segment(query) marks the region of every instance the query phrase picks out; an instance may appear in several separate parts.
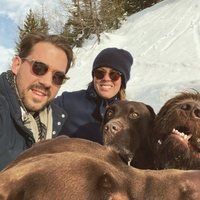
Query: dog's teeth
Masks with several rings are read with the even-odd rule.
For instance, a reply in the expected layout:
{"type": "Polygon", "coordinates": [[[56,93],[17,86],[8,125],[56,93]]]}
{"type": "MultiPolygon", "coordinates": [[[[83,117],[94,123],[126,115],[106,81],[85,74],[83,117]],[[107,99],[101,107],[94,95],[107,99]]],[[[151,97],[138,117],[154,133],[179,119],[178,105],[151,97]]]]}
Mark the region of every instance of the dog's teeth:
{"type": "Polygon", "coordinates": [[[174,129],[171,131],[176,134],[180,134],[180,132],[178,130],[174,129]]]}
{"type": "Polygon", "coordinates": [[[189,140],[192,136],[192,134],[191,134],[187,136],[187,140],[189,140]]]}
{"type": "Polygon", "coordinates": [[[160,140],[158,140],[158,144],[162,145],[160,144],[162,144],[162,141],[160,140]]]}
{"type": "Polygon", "coordinates": [[[173,133],[177,133],[177,131],[174,127],[172,131],[173,133]]]}
{"type": "Polygon", "coordinates": [[[188,136],[186,135],[185,135],[182,137],[186,140],[188,140],[188,136]]]}
{"type": "Polygon", "coordinates": [[[187,136],[184,132],[180,132],[174,128],[172,131],[173,133],[178,135],[183,138],[183,139],[188,140],[192,137],[192,134],[188,135],[187,136]]]}

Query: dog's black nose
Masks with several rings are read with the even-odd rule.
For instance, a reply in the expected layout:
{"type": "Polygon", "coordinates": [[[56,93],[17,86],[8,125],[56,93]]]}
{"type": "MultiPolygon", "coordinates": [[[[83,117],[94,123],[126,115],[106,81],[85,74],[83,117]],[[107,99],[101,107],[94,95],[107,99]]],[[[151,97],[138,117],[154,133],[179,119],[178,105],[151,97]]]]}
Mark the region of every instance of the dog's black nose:
{"type": "Polygon", "coordinates": [[[120,131],[121,128],[119,124],[114,122],[110,123],[112,122],[108,122],[104,127],[104,132],[107,133],[118,133],[116,132],[120,131]]]}

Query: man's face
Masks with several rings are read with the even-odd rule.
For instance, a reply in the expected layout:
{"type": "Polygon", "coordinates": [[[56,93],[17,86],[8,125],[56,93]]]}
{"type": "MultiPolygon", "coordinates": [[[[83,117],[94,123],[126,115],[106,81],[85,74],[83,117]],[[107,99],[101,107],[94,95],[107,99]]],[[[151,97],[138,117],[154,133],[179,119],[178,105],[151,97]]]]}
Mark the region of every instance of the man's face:
{"type": "Polygon", "coordinates": [[[44,108],[56,95],[60,89],[60,85],[55,85],[52,81],[53,74],[58,71],[64,73],[66,72],[67,65],[68,61],[67,56],[64,51],[47,42],[38,42],[32,49],[31,53],[24,60],[17,56],[13,59],[12,64],[12,70],[16,77],[16,83],[18,91],[24,105],[28,111],[38,111],[44,108]],[[49,66],[49,70],[43,75],[39,76],[33,73],[32,68],[32,63],[27,60],[32,60],[32,59],[36,60],[45,64],[49,66]]]}

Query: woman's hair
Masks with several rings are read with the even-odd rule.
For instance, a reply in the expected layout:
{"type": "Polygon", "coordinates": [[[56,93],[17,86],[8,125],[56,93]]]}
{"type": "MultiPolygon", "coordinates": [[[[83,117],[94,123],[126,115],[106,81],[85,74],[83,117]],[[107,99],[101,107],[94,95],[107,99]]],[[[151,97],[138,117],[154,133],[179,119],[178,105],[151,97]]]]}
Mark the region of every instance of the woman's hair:
{"type": "Polygon", "coordinates": [[[121,100],[126,100],[126,92],[124,88],[122,87],[121,87],[118,93],[120,101],[121,100]]]}
{"type": "Polygon", "coordinates": [[[73,52],[67,41],[65,37],[58,35],[50,35],[39,32],[30,32],[32,33],[28,33],[21,41],[19,45],[18,56],[22,58],[24,58],[28,56],[31,52],[34,46],[35,45],[40,42],[48,42],[59,48],[64,51],[68,59],[68,63],[66,67],[66,74],[69,69],[73,61],[73,52]]]}
{"type": "MultiPolygon", "coordinates": [[[[118,93],[117,92],[117,97],[121,100],[126,100],[126,92],[124,86],[123,88],[123,84],[122,84],[120,89],[118,93]]],[[[90,86],[94,86],[94,81],[92,81],[88,84],[89,88],[90,86]]]]}

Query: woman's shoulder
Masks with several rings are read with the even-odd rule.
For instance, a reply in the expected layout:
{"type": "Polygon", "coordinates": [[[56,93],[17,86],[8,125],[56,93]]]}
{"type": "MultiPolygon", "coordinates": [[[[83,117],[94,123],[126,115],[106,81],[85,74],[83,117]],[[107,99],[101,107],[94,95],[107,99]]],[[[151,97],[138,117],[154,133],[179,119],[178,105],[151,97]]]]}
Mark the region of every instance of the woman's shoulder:
{"type": "Polygon", "coordinates": [[[84,88],[83,90],[73,91],[65,91],[59,96],[56,98],[62,97],[67,98],[72,97],[70,98],[76,97],[77,98],[79,96],[85,95],[86,94],[86,90],[84,88]]]}
{"type": "Polygon", "coordinates": [[[80,91],[75,91],[69,92],[71,91],[65,91],[60,95],[55,98],[53,102],[56,104],[58,104],[60,106],[65,105],[69,103],[73,103],[77,101],[80,101],[80,99],[84,99],[86,95],[86,90],[78,90],[80,91]]]}

